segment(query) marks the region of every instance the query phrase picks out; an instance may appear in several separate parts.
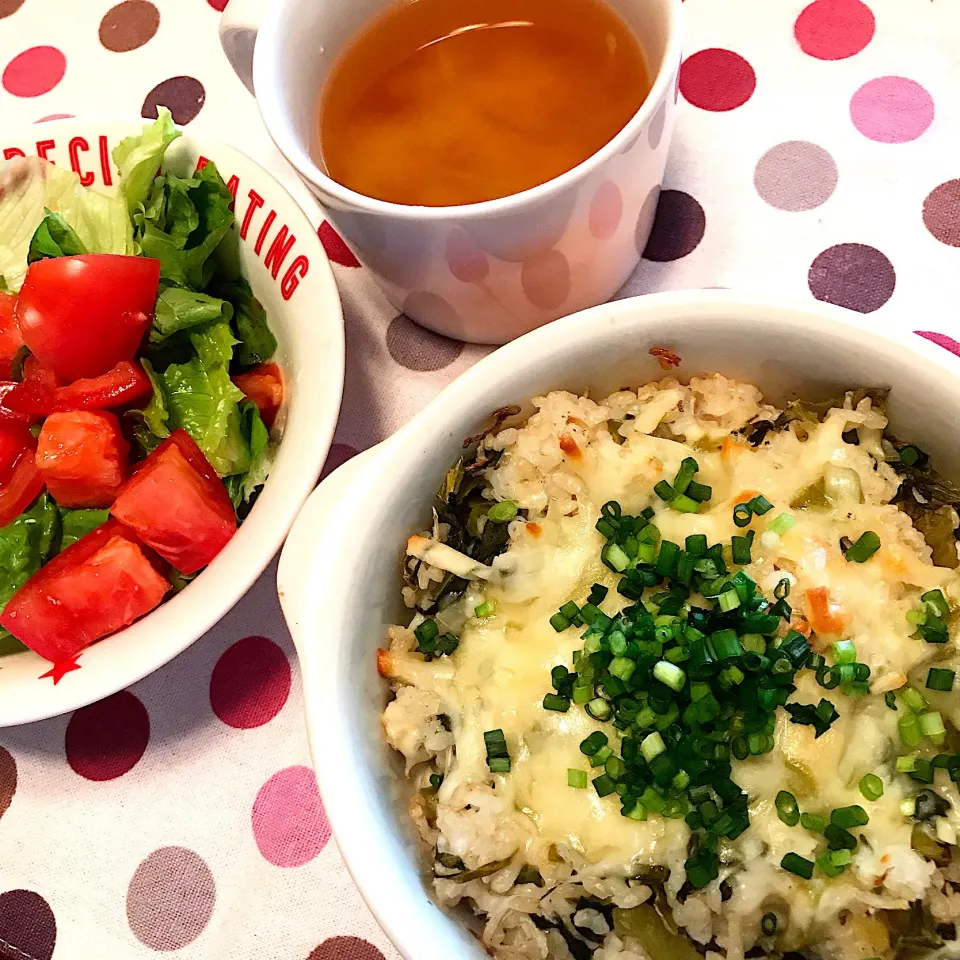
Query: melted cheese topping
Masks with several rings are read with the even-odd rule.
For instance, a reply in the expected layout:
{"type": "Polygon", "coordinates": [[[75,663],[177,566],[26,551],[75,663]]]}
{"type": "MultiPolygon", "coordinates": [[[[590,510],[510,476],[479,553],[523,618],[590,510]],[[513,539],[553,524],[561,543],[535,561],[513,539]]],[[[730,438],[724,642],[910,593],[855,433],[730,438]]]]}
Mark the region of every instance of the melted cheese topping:
{"type": "MultiPolygon", "coordinates": [[[[679,400],[665,389],[637,407],[616,444],[602,420],[611,412],[571,396],[549,430],[523,440],[524,431],[512,431],[493,479],[498,496],[515,498],[537,522],[513,522],[509,549],[493,565],[503,578],[484,587],[485,597],[496,601],[496,614],[487,620],[469,619],[450,663],[435,662],[430,680],[451,718],[457,748],[440,792],[440,806],[461,803],[466,787],[495,780],[497,797],[533,824],[524,841],[530,862],[551,845],[576,851],[586,872],[632,876],[640,864],[678,865],[686,856],[689,831],[684,821],[654,816],[641,823],[622,816],[618,797],[567,786],[568,768],[596,776],[578,746],[591,731],[603,730],[615,745],[616,731],[573,704],[567,714],[543,710],[542,698],[550,689],[551,667],[572,665],[572,653],[582,645],[577,629],[556,633],[548,620],[568,599],[581,603],[595,581],[611,588],[602,608],[610,614],[626,603],[614,590],[618,578],[598,560],[605,539],[594,529],[602,503],[615,499],[633,515],[650,504],[663,538],[682,545],[689,534],[706,533],[709,543],[728,543],[736,533],[732,506],[762,491],[775,509],[754,522],[753,562],[745,569],[769,596],[780,579],[789,574],[794,611],[817,619],[806,591],[827,588],[833,622],[842,626],[839,634],[814,636],[814,647],[823,650],[839,636],[855,642],[858,660],[870,664],[873,693],[897,688],[937,652],[913,637],[905,615],[923,591],[952,582],[954,571],[931,565],[929,551],[904,514],[888,502],[897,489],[895,475],[870,455],[871,443],[844,443],[847,417],[836,410],[804,439],[787,430],[754,449],[741,442],[718,444],[702,428],[698,435],[709,447],[649,435],[679,400]],[[700,481],[712,485],[713,497],[697,514],[677,513],[651,495],[655,482],[672,478],[687,455],[698,459],[700,481]],[[864,496],[816,509],[790,508],[800,492],[821,478],[828,463],[857,471],[864,496]],[[513,760],[510,774],[492,777],[486,765],[483,731],[502,728],[513,760]],[[839,546],[841,536],[854,540],[867,529],[878,533],[882,548],[868,563],[847,562],[839,546]],[[797,524],[775,544],[761,546],[760,532],[780,512],[791,512],[797,524]],[[555,459],[556,466],[539,474],[519,453],[523,444],[555,459]],[[561,433],[569,432],[574,442],[557,449],[561,433]]],[[[779,789],[793,791],[803,810],[828,816],[832,808],[859,803],[868,809],[871,823],[862,830],[876,853],[910,844],[911,823],[898,809],[905,790],[891,768],[897,744],[896,714],[877,695],[854,700],[838,691],[825,692],[808,671],[799,673],[792,702],[817,703],[823,695],[833,700],[841,717],[816,741],[812,727],[795,725],[780,710],[772,753],[733,764],[733,778],[750,796],[751,827],[720,854],[768,871],[756,902],[775,888],[796,905],[793,924],[815,923],[817,909],[840,910],[845,900],[821,879],[804,886],[778,866],[790,850],[812,859],[824,841],[811,832],[781,823],[773,803],[779,789]],[[883,776],[886,792],[878,802],[865,802],[857,784],[869,771],[883,776]]],[[[866,884],[882,881],[882,867],[866,884]]]]}

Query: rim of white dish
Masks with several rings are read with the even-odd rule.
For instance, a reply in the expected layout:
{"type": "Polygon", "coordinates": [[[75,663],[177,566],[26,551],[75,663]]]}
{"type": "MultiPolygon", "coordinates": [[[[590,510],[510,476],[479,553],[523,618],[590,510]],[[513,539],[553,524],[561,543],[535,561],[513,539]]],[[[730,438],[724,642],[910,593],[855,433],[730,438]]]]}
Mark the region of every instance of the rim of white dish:
{"type": "Polygon", "coordinates": [[[509,196],[475,203],[439,207],[398,204],[372,198],[346,187],[323,172],[300,143],[288,119],[285,101],[273,79],[278,73],[283,54],[274,43],[281,24],[299,4],[301,0],[280,0],[271,4],[259,31],[253,59],[253,85],[263,121],[270,135],[288,161],[302,177],[347,207],[394,218],[440,221],[453,218],[469,220],[514,213],[529,205],[536,205],[557,196],[619,152],[667,99],[673,95],[671,85],[674,69],[679,70],[682,51],[682,0],[667,0],[667,40],[661,63],[649,93],[622,129],[600,149],[569,170],[546,182],[509,196]]]}
{"type": "MultiPolygon", "coordinates": [[[[486,393],[490,382],[505,365],[519,368],[536,366],[544,355],[575,348],[576,340],[596,332],[599,322],[628,329],[631,311],[673,309],[691,319],[708,319],[711,313],[736,309],[792,313],[791,322],[844,330],[848,337],[865,336],[902,347],[916,356],[904,361],[910,366],[925,361],[936,364],[960,381],[960,359],[902,326],[878,330],[869,317],[814,300],[807,301],[728,290],[689,290],[658,293],[616,301],[581,311],[530,332],[484,358],[451,383],[397,433],[372,450],[364,462],[358,493],[405,458],[412,465],[416,459],[408,452],[423,448],[427,429],[439,433],[468,409],[477,392],[486,393]],[[443,425],[431,423],[439,414],[443,425]]],[[[365,822],[375,822],[380,806],[372,796],[369,781],[352,765],[342,763],[343,744],[353,741],[356,729],[346,720],[354,711],[350,687],[340,682],[346,631],[336,619],[327,622],[322,650],[295,634],[305,692],[308,732],[324,804],[344,861],[367,905],[405,960],[423,960],[436,954],[430,946],[424,947],[417,921],[430,906],[450,916],[404,874],[370,855],[372,838],[364,828],[365,822]]],[[[299,628],[309,631],[318,626],[318,608],[309,606],[301,612],[299,628]]],[[[303,565],[315,560],[317,553],[299,559],[303,565]]],[[[463,924],[455,917],[449,918],[461,928],[463,924]]],[[[338,612],[324,608],[327,616],[338,612]]]]}
{"type": "MultiPolygon", "coordinates": [[[[240,167],[249,166],[265,184],[271,184],[286,209],[283,215],[311,249],[311,272],[323,293],[322,309],[331,316],[329,322],[291,324],[289,342],[296,342],[301,369],[282,368],[287,381],[297,384],[281,437],[280,454],[254,509],[237,531],[252,530],[246,539],[256,538],[257,549],[237,550],[237,536],[193,582],[140,620],[84,649],[90,671],[70,672],[55,688],[55,705],[39,698],[35,708],[9,718],[0,718],[0,726],[16,726],[62,715],[107,697],[155,672],[183,652],[226,616],[274,559],[303,503],[314,488],[329,451],[340,411],[345,367],[343,318],[340,297],[327,255],[304,210],[275,176],[238,148],[219,139],[196,136],[180,127],[182,135],[170,147],[204,155],[226,169],[228,157],[236,157],[240,167]],[[301,360],[321,349],[327,352],[329,367],[324,378],[310,377],[301,360]],[[115,650],[112,641],[122,638],[125,642],[115,650]],[[268,512],[256,513],[262,502],[268,512]],[[157,638],[170,638],[161,646],[157,638]]],[[[52,135],[114,134],[119,137],[138,134],[150,120],[109,117],[70,118],[20,125],[5,133],[5,142],[31,141],[52,135]]],[[[316,302],[297,308],[308,318],[317,314],[316,302]]]]}

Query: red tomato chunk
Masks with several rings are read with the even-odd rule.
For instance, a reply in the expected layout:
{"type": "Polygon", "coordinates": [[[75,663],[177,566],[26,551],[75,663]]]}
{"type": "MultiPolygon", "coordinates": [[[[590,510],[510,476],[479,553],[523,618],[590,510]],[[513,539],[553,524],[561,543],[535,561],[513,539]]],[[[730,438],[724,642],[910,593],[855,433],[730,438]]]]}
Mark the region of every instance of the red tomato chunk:
{"type": "Polygon", "coordinates": [[[36,443],[26,424],[0,420],[0,528],[9,523],[28,507],[43,489],[43,482],[34,461],[36,443]]]}
{"type": "Polygon", "coordinates": [[[152,453],[136,471],[111,508],[112,514],[130,528],[148,545],[183,574],[192,574],[209,564],[236,532],[236,516],[224,486],[200,450],[183,430],[178,430],[152,453]]]}
{"type": "Polygon", "coordinates": [[[19,349],[23,344],[15,318],[15,309],[16,299],[13,295],[0,291],[0,379],[9,378],[11,365],[19,349]]]}
{"type": "Polygon", "coordinates": [[[283,400],[284,392],[282,377],[278,365],[272,362],[259,364],[248,371],[232,378],[235,384],[258,408],[262,419],[268,427],[272,426],[283,400]]]}
{"type": "Polygon", "coordinates": [[[71,659],[91,643],[128,625],[157,607],[170,585],[158,573],[133,536],[115,521],[111,520],[82,538],[48,563],[13,596],[0,618],[0,624],[39,655],[53,662],[71,659]]]}
{"type": "Polygon", "coordinates": [[[126,479],[129,445],[122,435],[118,419],[113,414],[76,411],[67,413],[54,413],[45,420],[38,440],[36,465],[50,493],[61,506],[71,507],[102,508],[111,506],[126,479]]]}
{"type": "Polygon", "coordinates": [[[43,366],[68,380],[96,377],[110,370],[121,361],[132,360],[151,324],[159,285],[160,261],[151,258],[100,254],[43,259],[31,264],[16,302],[15,316],[23,341],[43,366]]]}
{"type": "Polygon", "coordinates": [[[51,372],[42,368],[31,367],[25,379],[3,395],[3,406],[15,414],[37,417],[60,411],[95,409],[118,409],[140,404],[153,394],[152,383],[139,362],[121,361],[106,373],[94,378],[82,378],[66,385],[58,384],[56,376],[51,372]]]}

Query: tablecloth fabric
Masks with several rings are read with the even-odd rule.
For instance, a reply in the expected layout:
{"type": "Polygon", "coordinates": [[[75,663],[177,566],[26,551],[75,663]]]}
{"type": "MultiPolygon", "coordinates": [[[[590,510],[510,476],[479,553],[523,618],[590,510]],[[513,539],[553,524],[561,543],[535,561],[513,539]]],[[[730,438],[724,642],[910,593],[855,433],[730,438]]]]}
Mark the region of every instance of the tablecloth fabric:
{"type": "MultiPolygon", "coordinates": [[[[397,957],[347,875],[323,813],[305,740],[297,662],[276,601],[273,565],[233,612],[177,660],[127,691],[66,717],[0,732],[0,957],[15,960],[176,957],[254,960],[382,960],[397,957]]],[[[679,118],[653,236],[622,296],[680,287],[730,286],[830,301],[874,316],[878,326],[901,324],[960,354],[956,314],[960,294],[960,5],[951,0],[687,0],[679,118]]],[[[162,103],[195,132],[231,140],[274,172],[306,207],[334,264],[346,314],[347,374],[342,417],[327,470],[387,436],[490,348],[462,345],[420,329],[393,311],[327,223],[267,137],[253,101],[226,64],[216,40],[220,0],[0,0],[0,116],[7,127],[64,115],[151,116],[162,103]]]]}

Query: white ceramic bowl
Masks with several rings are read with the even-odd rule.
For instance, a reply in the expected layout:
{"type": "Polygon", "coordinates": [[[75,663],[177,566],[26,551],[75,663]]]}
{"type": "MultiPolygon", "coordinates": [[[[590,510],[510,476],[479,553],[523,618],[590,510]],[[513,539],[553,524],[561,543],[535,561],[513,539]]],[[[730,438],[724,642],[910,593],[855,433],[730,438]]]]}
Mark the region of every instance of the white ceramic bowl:
{"type": "MultiPolygon", "coordinates": [[[[270,562],[315,483],[328,451],[339,411],[344,371],[343,323],[339,298],[330,267],[315,230],[292,198],[268,173],[233,147],[184,135],[168,148],[166,167],[183,176],[193,172],[201,156],[216,163],[225,180],[236,187],[238,221],[242,222],[251,204],[255,207],[240,245],[244,273],[264,307],[279,344],[277,360],[284,372],[286,399],[278,421],[282,436],[277,462],[255,506],[231,542],[195,581],[144,619],[86,649],[79,657],[79,666],[54,683],[51,677],[40,678],[52,666],[31,651],[0,657],[0,727],[50,717],[96,701],[144,677],[183,651],[229,611],[270,562]],[[284,237],[265,266],[274,239],[283,228],[295,238],[281,264],[276,264],[284,237]]],[[[43,154],[57,164],[92,176],[95,188],[116,187],[116,172],[109,162],[109,153],[121,138],[139,132],[143,123],[66,120],[43,123],[0,135],[0,156],[43,154]]]]}
{"type": "Polygon", "coordinates": [[[890,412],[895,433],[922,446],[947,475],[960,476],[960,360],[911,333],[889,334],[872,329],[870,319],[812,301],[802,304],[774,301],[722,291],[699,291],[661,294],[603,305],[558,321],[505,346],[466,372],[392,438],[337,470],[315,491],[295,524],[281,557],[279,579],[281,601],[300,656],[310,737],[324,803],[341,850],[360,891],[406,960],[434,960],[439,957],[478,958],[487,956],[460,923],[432,903],[423,884],[404,810],[397,805],[397,774],[382,740],[379,717],[387,692],[376,671],[374,650],[382,643],[385,625],[404,615],[399,608],[401,556],[408,535],[428,520],[430,503],[448,466],[462,454],[462,439],[477,432],[494,409],[554,388],[593,389],[595,397],[665,376],[647,351],[654,345],[668,346],[682,356],[679,377],[717,371],[756,382],[769,397],[829,395],[839,387],[891,385],[890,412]]]}

